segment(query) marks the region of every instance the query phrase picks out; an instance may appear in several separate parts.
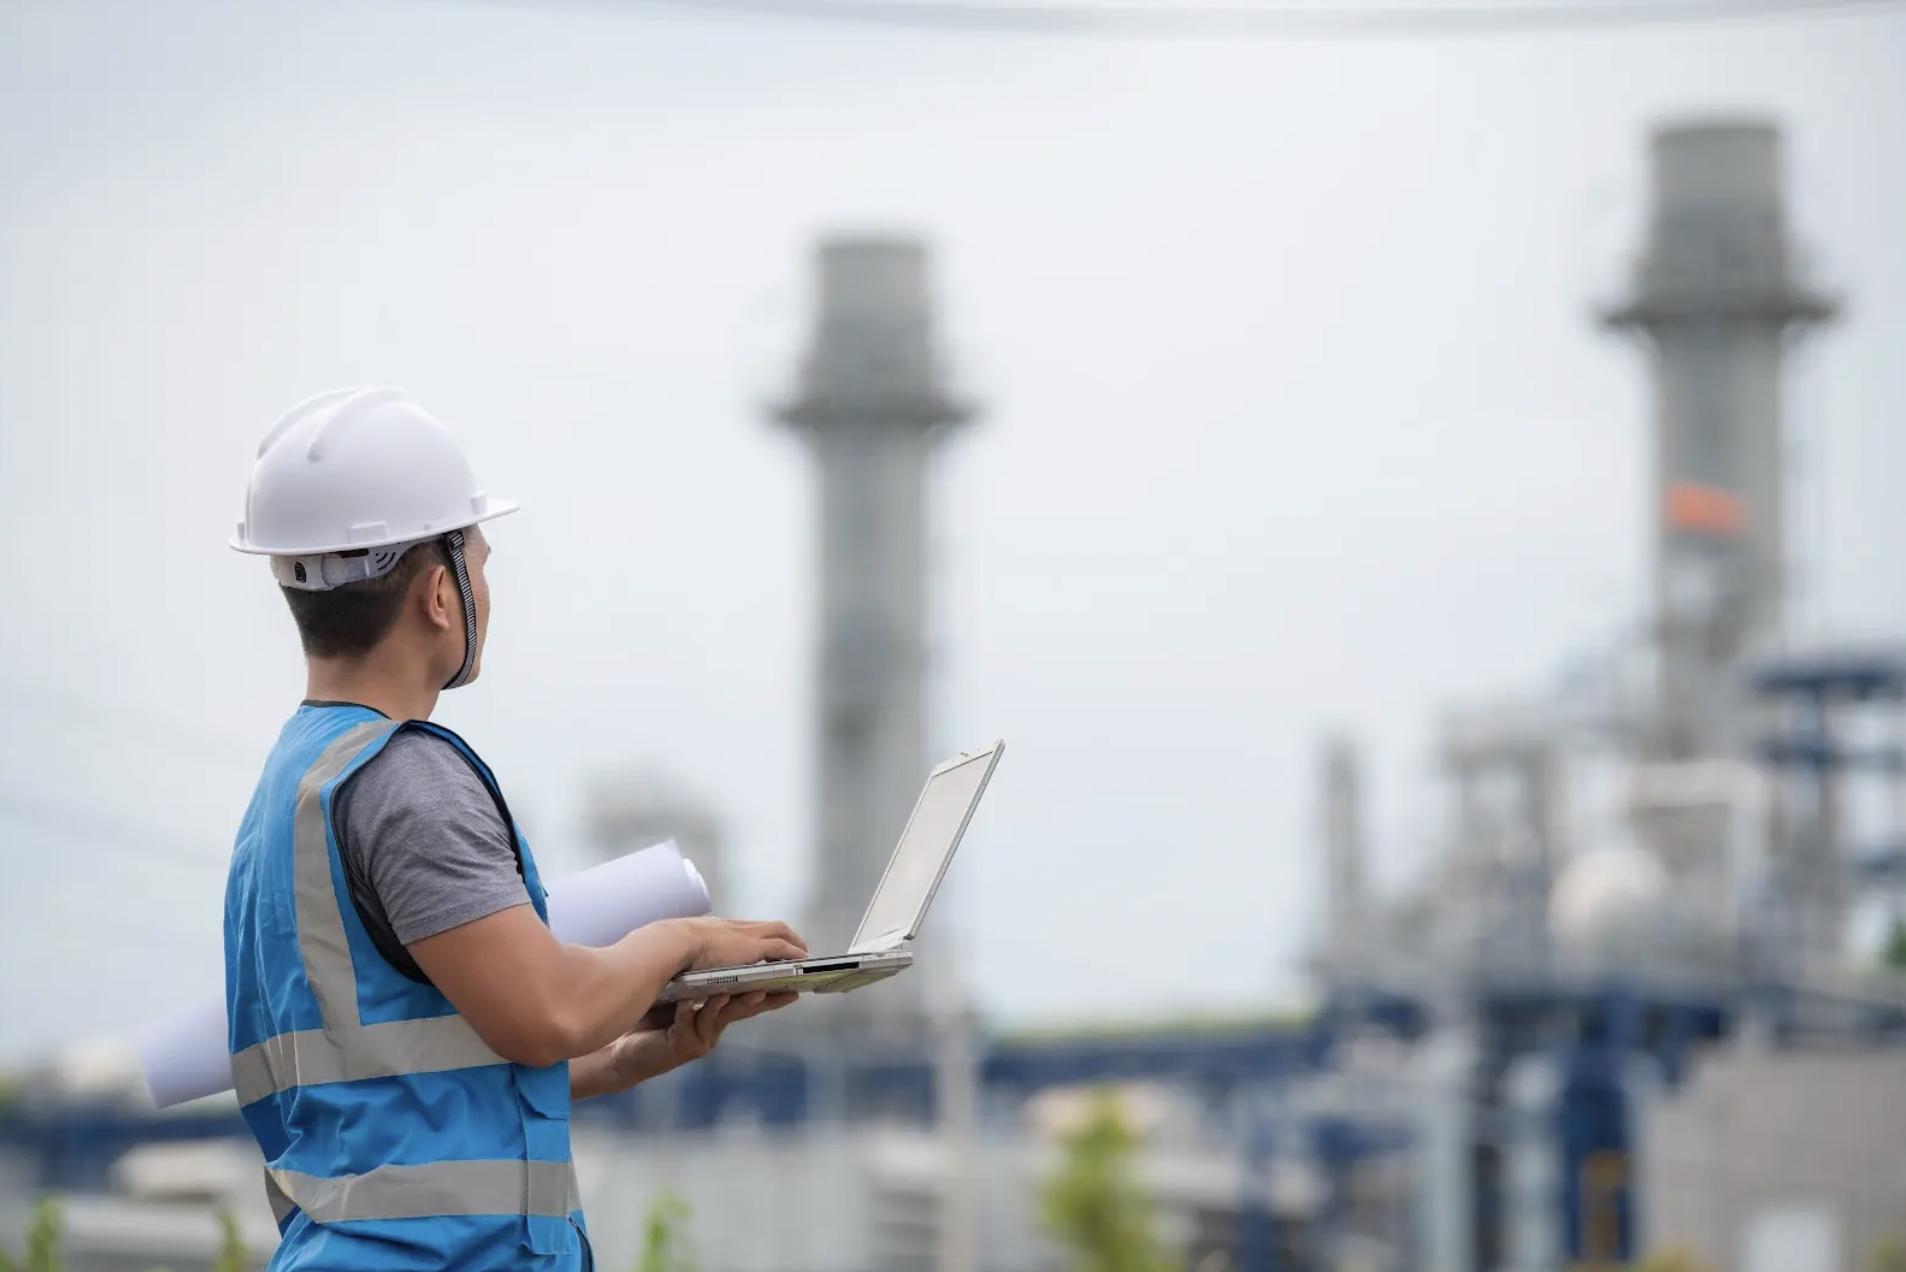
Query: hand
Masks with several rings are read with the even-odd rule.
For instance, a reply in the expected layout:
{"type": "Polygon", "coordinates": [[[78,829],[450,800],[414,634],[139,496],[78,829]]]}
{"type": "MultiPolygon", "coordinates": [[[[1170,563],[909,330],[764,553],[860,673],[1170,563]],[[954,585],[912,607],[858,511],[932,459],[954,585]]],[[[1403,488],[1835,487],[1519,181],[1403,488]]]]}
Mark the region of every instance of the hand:
{"type": "Polygon", "coordinates": [[[624,1035],[611,1045],[611,1061],[618,1087],[626,1087],[661,1075],[708,1054],[718,1043],[727,1025],[788,1005],[799,996],[792,993],[770,994],[758,991],[735,998],[720,995],[700,1002],[675,1003],[672,1021],[654,1028],[640,1028],[624,1035]]]}
{"type": "Polygon", "coordinates": [[[696,943],[696,953],[688,970],[749,966],[755,963],[806,958],[808,951],[805,943],[786,923],[748,921],[711,917],[682,920],[689,928],[696,943]]]}

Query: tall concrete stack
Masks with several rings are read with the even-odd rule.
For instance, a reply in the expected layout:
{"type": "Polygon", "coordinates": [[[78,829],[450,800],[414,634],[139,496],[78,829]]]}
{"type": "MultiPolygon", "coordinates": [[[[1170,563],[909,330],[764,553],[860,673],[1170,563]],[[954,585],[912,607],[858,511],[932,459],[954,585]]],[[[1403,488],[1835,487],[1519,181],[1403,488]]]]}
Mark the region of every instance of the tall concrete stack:
{"type": "MultiPolygon", "coordinates": [[[[1641,337],[1653,356],[1656,401],[1653,508],[1656,707],[1646,748],[1653,759],[1744,758],[1753,740],[1746,682],[1750,667],[1782,644],[1790,580],[1781,377],[1788,350],[1801,335],[1837,316],[1838,304],[1803,280],[1788,233],[1782,142],[1776,126],[1759,120],[1720,119],[1667,125],[1654,134],[1652,226],[1627,297],[1599,315],[1605,326],[1641,337]]],[[[1821,949],[1837,946],[1842,917],[1841,868],[1827,843],[1801,848],[1785,873],[1807,943],[1821,949]]]]}
{"type": "Polygon", "coordinates": [[[1741,671],[1753,657],[1771,652],[1781,638],[1788,587],[1781,382],[1785,353],[1797,335],[1837,314],[1833,300],[1809,288],[1798,276],[1787,231],[1781,135],[1768,122],[1723,120],[1662,127],[1654,136],[1652,226],[1628,296],[1602,314],[1604,325],[1643,337],[1654,356],[1656,412],[1653,510],[1659,713],[1654,749],[1666,759],[1734,754],[1744,742],[1734,704],[1742,698],[1741,671]]]}
{"type": "MultiPolygon", "coordinates": [[[[928,615],[927,472],[936,445],[975,411],[949,390],[935,337],[925,245],[889,236],[825,240],[818,250],[818,286],[811,336],[792,396],[775,409],[775,418],[805,439],[817,462],[820,483],[816,749],[818,765],[813,891],[803,933],[816,948],[841,948],[857,925],[930,767],[925,697],[928,615]]],[[[924,1021],[926,976],[909,974],[831,1001],[830,1014],[870,1028],[877,1024],[910,1029],[924,1021]]]]}
{"type": "Polygon", "coordinates": [[[1323,944],[1327,970],[1333,976],[1353,975],[1367,959],[1365,947],[1368,899],[1360,753],[1349,737],[1331,736],[1322,744],[1320,760],[1322,830],[1326,856],[1326,931],[1323,944]]]}

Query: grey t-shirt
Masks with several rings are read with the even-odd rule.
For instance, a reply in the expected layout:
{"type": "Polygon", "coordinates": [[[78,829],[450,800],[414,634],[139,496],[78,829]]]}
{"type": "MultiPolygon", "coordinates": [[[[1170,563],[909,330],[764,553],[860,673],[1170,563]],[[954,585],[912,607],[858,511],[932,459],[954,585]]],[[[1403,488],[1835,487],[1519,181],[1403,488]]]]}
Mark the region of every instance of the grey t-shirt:
{"type": "Polygon", "coordinates": [[[393,736],[382,751],[349,780],[334,799],[333,813],[345,866],[358,911],[382,953],[412,979],[426,980],[404,948],[409,944],[530,901],[510,829],[495,799],[465,756],[441,736],[408,729],[393,736]]]}

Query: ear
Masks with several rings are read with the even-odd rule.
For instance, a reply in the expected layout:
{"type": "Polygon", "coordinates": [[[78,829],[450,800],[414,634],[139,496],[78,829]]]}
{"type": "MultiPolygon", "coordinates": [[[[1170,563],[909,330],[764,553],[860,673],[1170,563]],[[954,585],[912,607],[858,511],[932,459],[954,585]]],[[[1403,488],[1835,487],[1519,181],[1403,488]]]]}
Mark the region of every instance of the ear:
{"type": "Polygon", "coordinates": [[[445,632],[460,624],[459,612],[460,598],[456,594],[455,584],[447,567],[439,564],[425,569],[411,585],[416,589],[414,599],[427,623],[445,632]]]}

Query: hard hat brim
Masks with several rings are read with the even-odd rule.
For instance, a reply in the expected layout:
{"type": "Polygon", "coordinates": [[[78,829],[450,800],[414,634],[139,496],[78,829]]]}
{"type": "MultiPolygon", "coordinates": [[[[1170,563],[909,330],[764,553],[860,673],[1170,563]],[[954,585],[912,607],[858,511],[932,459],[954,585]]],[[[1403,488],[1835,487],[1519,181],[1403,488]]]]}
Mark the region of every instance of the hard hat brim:
{"type": "Polygon", "coordinates": [[[403,543],[412,543],[441,536],[455,530],[465,529],[518,511],[521,505],[513,500],[490,498],[483,514],[432,524],[422,530],[370,540],[337,544],[309,545],[264,545],[247,541],[235,534],[228,540],[229,546],[238,552],[251,555],[280,556],[309,556],[329,553],[356,552],[403,543]]]}

